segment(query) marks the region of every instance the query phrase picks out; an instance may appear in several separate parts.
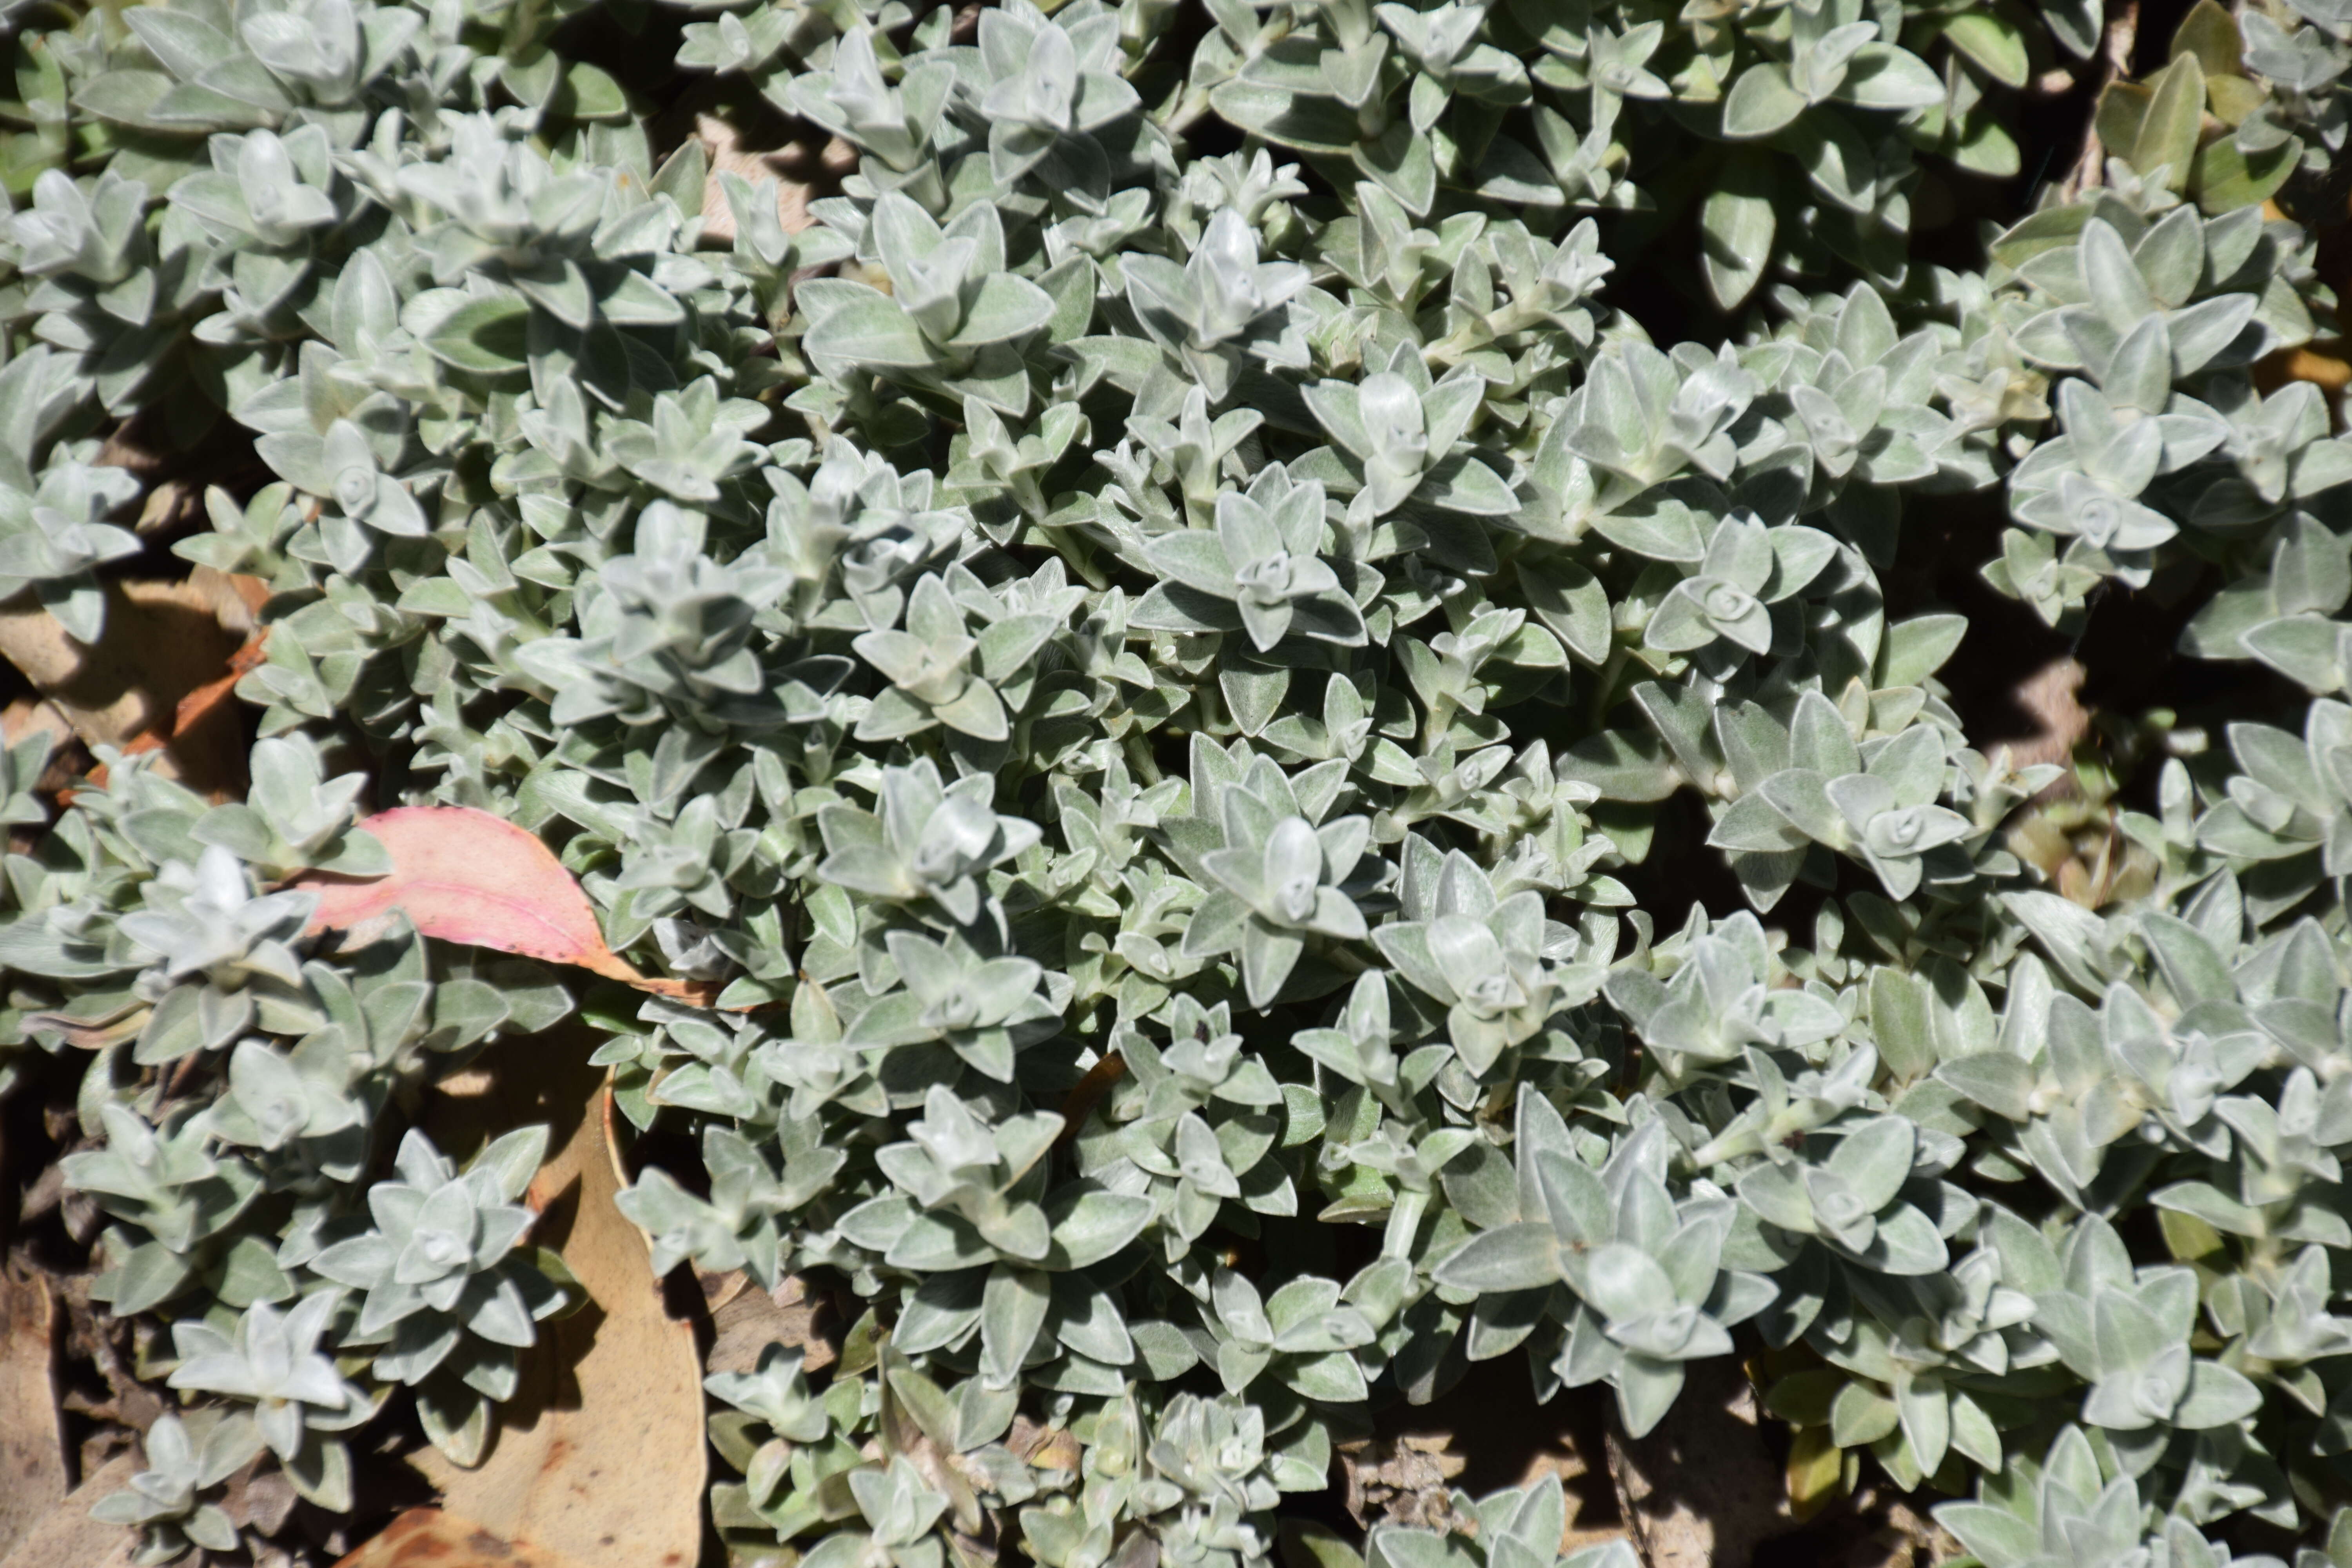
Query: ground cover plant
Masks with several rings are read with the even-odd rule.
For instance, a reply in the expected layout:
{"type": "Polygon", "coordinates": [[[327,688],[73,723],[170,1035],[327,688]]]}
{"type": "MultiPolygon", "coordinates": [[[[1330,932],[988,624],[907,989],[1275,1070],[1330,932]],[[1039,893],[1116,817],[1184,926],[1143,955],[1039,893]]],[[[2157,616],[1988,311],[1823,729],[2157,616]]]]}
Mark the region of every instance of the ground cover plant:
{"type": "Polygon", "coordinates": [[[26,720],[0,755],[0,1095],[58,1162],[47,1208],[148,1399],[136,1471],[98,1512],[140,1531],[139,1561],[325,1561],[380,1525],[404,1454],[478,1468],[585,1284],[536,1234],[547,1123],[436,1136],[436,1085],[535,1079],[593,1051],[652,1263],[841,1304],[827,1364],[787,1345],[709,1378],[712,1552],[817,1568],[1622,1566],[1630,1543],[1563,1549],[1561,1482],[1530,1479],[1349,1535],[1323,1500],[1358,1444],[1498,1360],[1542,1403],[1601,1387],[1625,1441],[1659,1428],[1700,1363],[1737,1362],[1774,1433],[1797,1513],[1869,1487],[1905,1493],[1983,1568],[2351,1564],[2351,1013],[2343,879],[2352,872],[2352,442],[2339,434],[2350,10],[2332,0],[2170,5],[1602,0],[648,3],[645,0],[19,0],[0,171],[0,593],[26,720]],[[253,636],[177,708],[118,729],[27,649],[119,648],[173,563],[233,586],[253,636]],[[2096,722],[2001,728],[2010,687],[2071,650],[2096,722]],[[231,767],[205,777],[186,741],[226,722],[231,767]]]}

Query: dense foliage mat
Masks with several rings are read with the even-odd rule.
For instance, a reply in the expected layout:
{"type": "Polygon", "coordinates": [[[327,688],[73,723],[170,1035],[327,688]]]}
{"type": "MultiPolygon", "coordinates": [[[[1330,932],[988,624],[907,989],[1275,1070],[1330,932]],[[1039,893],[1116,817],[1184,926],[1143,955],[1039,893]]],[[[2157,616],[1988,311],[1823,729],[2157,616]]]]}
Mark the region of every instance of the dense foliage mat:
{"type": "MultiPolygon", "coordinates": [[[[446,1152],[419,1123],[423,1089],[464,1067],[531,1074],[535,1034],[577,1013],[646,1163],[620,1201],[656,1262],[827,1281],[863,1313],[822,1375],[787,1352],[712,1380],[716,1528],[742,1553],[796,1550],[814,1567],[1257,1568],[1342,1445],[1494,1357],[1523,1359],[1535,1397],[1606,1384],[1625,1435],[1652,1430],[1701,1358],[1745,1357],[1808,1508],[1874,1474],[1944,1501],[1937,1517],[1988,1568],[2201,1565],[2322,1542],[2352,1489],[2352,1236],[2338,1152],[2352,1137],[2345,877],[2352,872],[2352,477],[2331,289],[2352,9],[2335,0],[2141,11],[2137,50],[2086,3],[1016,0],[966,14],[890,0],[651,6],[639,0],[14,4],[0,391],[0,591],[93,646],[162,551],[254,583],[262,631],[236,686],[257,729],[243,795],[175,782],[168,746],[104,746],[57,773],[45,737],[1,756],[0,1088],[79,1083],[65,1178],[105,1214],[97,1287],[175,1404],[105,1515],[143,1529],[146,1562],[263,1548],[219,1497],[264,1452],[315,1510],[351,1511],[403,1432],[473,1465],[573,1280],[528,1237],[543,1128],[446,1152]],[[561,946],[424,936],[393,897],[348,931],[313,916],[394,863],[365,812],[429,805],[488,812],[550,848],[593,912],[561,946]],[[2008,682],[2077,643],[2109,710],[2025,759],[1986,720],[2008,682]],[[789,192],[741,150],[833,138],[835,179],[789,192]],[[678,983],[654,995],[530,961],[588,952],[678,983]]],[[[1565,1517],[1557,1480],[1455,1501],[1449,1528],[1376,1528],[1364,1562],[1551,1568],[1565,1517]]]]}

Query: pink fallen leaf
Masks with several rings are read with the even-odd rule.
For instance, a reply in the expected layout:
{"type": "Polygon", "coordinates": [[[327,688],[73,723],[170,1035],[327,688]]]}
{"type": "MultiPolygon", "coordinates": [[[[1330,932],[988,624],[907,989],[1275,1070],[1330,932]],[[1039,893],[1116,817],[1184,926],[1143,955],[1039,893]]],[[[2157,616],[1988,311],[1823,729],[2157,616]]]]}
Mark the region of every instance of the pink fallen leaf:
{"type": "Polygon", "coordinates": [[[584,968],[653,993],[705,1002],[707,987],[689,981],[645,976],[606,945],[589,900],[571,873],[534,834],[488,813],[467,807],[398,807],[366,818],[359,825],[385,846],[393,869],[373,879],[310,871],[290,884],[319,895],[310,931],[349,928],[398,910],[425,936],[584,968]]]}

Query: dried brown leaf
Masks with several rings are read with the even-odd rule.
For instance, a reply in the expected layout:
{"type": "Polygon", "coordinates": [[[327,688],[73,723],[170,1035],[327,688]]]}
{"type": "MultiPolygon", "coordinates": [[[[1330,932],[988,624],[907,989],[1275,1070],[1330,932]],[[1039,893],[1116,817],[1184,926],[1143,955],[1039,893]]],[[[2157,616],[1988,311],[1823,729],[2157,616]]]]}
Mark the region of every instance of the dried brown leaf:
{"type": "Polygon", "coordinates": [[[753,1372],[768,1345],[781,1344],[803,1350],[804,1370],[813,1373],[824,1369],[838,1358],[834,1346],[820,1326],[833,1313],[824,1299],[809,1300],[803,1280],[788,1276],[772,1294],[758,1288],[740,1269],[726,1276],[702,1276],[706,1302],[711,1319],[713,1337],[705,1369],[711,1373],[753,1372]]]}
{"type": "Polygon", "coordinates": [[[1559,1551],[1563,1554],[1628,1535],[1620,1520],[1605,1458],[1608,1390],[1592,1386],[1563,1392],[1538,1405],[1522,1370],[1506,1359],[1475,1363],[1427,1404],[1392,1405],[1375,1418],[1374,1440],[1388,1446],[1377,1455],[1363,1447],[1341,1450],[1351,1472],[1369,1468],[1374,1474],[1347,1476],[1354,1510],[1370,1525],[1390,1516],[1390,1503],[1436,1496],[1437,1483],[1480,1497],[1503,1488],[1531,1486],[1553,1477],[1562,1483],[1566,1510],[1559,1551]],[[1420,1469],[1428,1461],[1456,1473],[1433,1479],[1420,1469]]]}
{"type": "Polygon", "coordinates": [[[755,185],[764,178],[777,179],[778,221],[788,235],[811,226],[810,202],[837,185],[840,179],[856,168],[856,151],[839,138],[797,140],[769,150],[747,147],[738,125],[719,114],[696,114],[693,136],[703,143],[710,174],[705,183],[702,213],[705,238],[730,244],[735,237],[733,215],[717,174],[733,173],[755,185]]]}
{"type": "MultiPolygon", "coordinates": [[[[431,1509],[415,1509],[402,1514],[378,1536],[341,1560],[335,1568],[588,1568],[583,1561],[521,1539],[506,1539],[458,1515],[431,1509]]],[[[615,1567],[619,1568],[621,1559],[608,1559],[615,1567]]]]}
{"type": "Polygon", "coordinates": [[[1343,1446],[1340,1456],[1346,1481],[1345,1506],[1360,1528],[1384,1522],[1444,1531],[1452,1524],[1451,1483],[1465,1470],[1467,1460],[1454,1450],[1450,1434],[1422,1434],[1385,1436],[1343,1446]]]}
{"type": "Polygon", "coordinates": [[[135,1458],[125,1453],[98,1468],[76,1489],[60,1499],[0,1562],[0,1568],[130,1568],[139,1542],[135,1532],[124,1527],[92,1520],[89,1510],[102,1498],[124,1488],[140,1467],[135,1458]]]}
{"type": "Polygon", "coordinates": [[[1763,1438],[1752,1387],[1737,1363],[1726,1361],[1688,1363],[1689,1382],[1664,1419],[1643,1438],[1628,1438],[1613,1424],[1606,1440],[1609,1467],[1630,1536],[1648,1568],[1748,1568],[1759,1543],[1793,1528],[1781,1466],[1763,1438]]]}
{"type": "Polygon", "coordinates": [[[266,1536],[275,1536],[280,1531],[299,1500],[289,1478],[276,1466],[274,1456],[258,1456],[227,1480],[220,1504],[232,1523],[266,1536]]]}
{"type": "Polygon", "coordinates": [[[72,1491],[55,1381],[59,1314],[47,1280],[38,1274],[11,1267],[0,1268],[0,1556],[32,1531],[72,1491]]]}
{"type": "Polygon", "coordinates": [[[468,1147],[511,1127],[546,1121],[557,1148],[532,1183],[528,1200],[541,1215],[534,1238],[558,1249],[592,1300],[581,1311],[542,1326],[539,1345],[524,1355],[521,1390],[502,1413],[501,1429],[482,1466],[461,1471],[430,1450],[416,1461],[452,1511],[492,1532],[604,1568],[688,1568],[699,1556],[706,1471],[702,1372],[692,1323],[670,1318],[643,1237],[613,1202],[623,1183],[602,1074],[586,1064],[587,1039],[570,1033],[534,1040],[530,1071],[497,1071],[478,1096],[462,1100],[443,1097],[425,1121],[444,1147],[468,1147]]]}
{"type": "Polygon", "coordinates": [[[2333,399],[2352,384],[2352,347],[2340,338],[2315,342],[2307,346],[2276,351],[2255,365],[2252,379],[2266,395],[2293,381],[2309,381],[2333,399]]]}
{"type": "Polygon", "coordinates": [[[255,609],[247,583],[201,565],[184,581],[109,583],[106,630],[95,647],[76,641],[27,595],[0,606],[0,654],[51,701],[84,744],[163,751],[159,770],[219,799],[242,795],[245,739],[238,723],[181,723],[181,703],[230,668],[230,660],[251,640],[255,609]]]}
{"type": "Polygon", "coordinates": [[[1041,1426],[1024,1415],[1017,1415],[1004,1441],[1008,1449],[1033,1468],[1076,1473],[1081,1468],[1082,1449],[1075,1435],[1065,1427],[1041,1426]]]}
{"type": "Polygon", "coordinates": [[[18,699],[0,710],[0,740],[12,746],[37,734],[46,733],[52,738],[53,746],[68,745],[76,739],[72,725],[55,703],[46,700],[27,697],[18,699]]]}
{"type": "Polygon", "coordinates": [[[1065,1123],[1056,1146],[1065,1148],[1074,1143],[1083,1129],[1087,1118],[1099,1100],[1127,1075],[1127,1066],[1122,1056],[1113,1050],[1096,1062],[1066,1094],[1059,1110],[1065,1123]]]}
{"type": "Polygon", "coordinates": [[[2091,714],[2077,700],[2087,671],[2074,657],[2059,658],[2037,670],[2018,686],[2013,696],[2019,707],[2035,721],[2035,731],[2023,739],[2000,742],[2008,749],[2012,765],[2021,767],[2042,763],[2065,763],[2090,729],[2091,714]]]}

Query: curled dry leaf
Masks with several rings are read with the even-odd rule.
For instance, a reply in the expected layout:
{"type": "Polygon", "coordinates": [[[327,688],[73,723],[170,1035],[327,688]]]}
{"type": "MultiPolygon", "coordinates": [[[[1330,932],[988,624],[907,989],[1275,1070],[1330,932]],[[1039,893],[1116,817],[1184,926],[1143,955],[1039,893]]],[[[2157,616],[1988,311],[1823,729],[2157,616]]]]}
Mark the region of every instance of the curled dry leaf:
{"type": "Polygon", "coordinates": [[[1040,1425],[1024,1415],[1017,1415],[1004,1442],[1010,1450],[1033,1468],[1076,1473],[1082,1468],[1082,1447],[1075,1436],[1066,1426],[1040,1425]]]}
{"type": "Polygon", "coordinates": [[[274,1455],[257,1456],[227,1479],[221,1500],[221,1509],[233,1525],[273,1539],[280,1532],[300,1500],[289,1479],[278,1466],[274,1455]]]}
{"type": "Polygon", "coordinates": [[[435,1509],[414,1509],[403,1513],[377,1537],[339,1561],[335,1568],[585,1568],[579,1560],[526,1541],[506,1539],[468,1520],[435,1509]]]}
{"type": "Polygon", "coordinates": [[[470,1148],[517,1126],[546,1122],[556,1148],[532,1183],[526,1200],[541,1215],[532,1238],[559,1251],[591,1300],[583,1309],[541,1327],[539,1343],[524,1354],[518,1397],[501,1409],[499,1435],[481,1466],[462,1471],[429,1449],[414,1461],[442,1491],[447,1509],[488,1531],[600,1568],[687,1568],[699,1558],[707,1473],[701,1361],[692,1323],[668,1316],[645,1239],[614,1203],[623,1183],[604,1075],[587,1065],[588,1042],[576,1031],[535,1039],[530,1071],[494,1071],[475,1096],[441,1096],[426,1115],[426,1128],[443,1148],[470,1148]]]}
{"type": "Polygon", "coordinates": [[[75,1048],[89,1051],[100,1051],[140,1035],[152,1014],[144,1008],[102,1025],[83,1024],[67,1013],[33,1013],[26,1015],[23,1022],[28,1027],[52,1031],[75,1048]]]}
{"type": "Polygon", "coordinates": [[[607,946],[585,892],[551,850],[531,832],[482,810],[447,807],[396,807],[366,818],[360,826],[383,844],[394,868],[383,877],[364,879],[313,871],[293,884],[319,894],[310,930],[350,928],[398,910],[427,937],[578,966],[653,993],[695,1002],[707,1001],[708,987],[693,982],[645,976],[607,946]]]}
{"type": "Polygon", "coordinates": [[[1439,1530],[1448,1529],[1454,1522],[1451,1483],[1463,1473],[1467,1462],[1446,1434],[1402,1434],[1339,1445],[1346,1482],[1345,1506],[1360,1529],[1379,1522],[1439,1530]]]}
{"type": "MultiPolygon", "coordinates": [[[[1609,1391],[1592,1385],[1563,1391],[1539,1405],[1523,1374],[1506,1358],[1470,1363],[1458,1381],[1426,1403],[1393,1405],[1376,1416],[1369,1438],[1335,1444],[1350,1513],[1362,1524],[1436,1519],[1448,1512],[1454,1488],[1476,1497],[1504,1486],[1530,1487],[1556,1478],[1562,1485],[1565,1508],[1559,1552],[1563,1557],[1590,1546],[1629,1538],[1619,1514],[1605,1453],[1609,1391]]],[[[1285,1554],[1288,1568],[1335,1568],[1336,1560],[1310,1548],[1303,1559],[1294,1548],[1285,1554]]]]}

